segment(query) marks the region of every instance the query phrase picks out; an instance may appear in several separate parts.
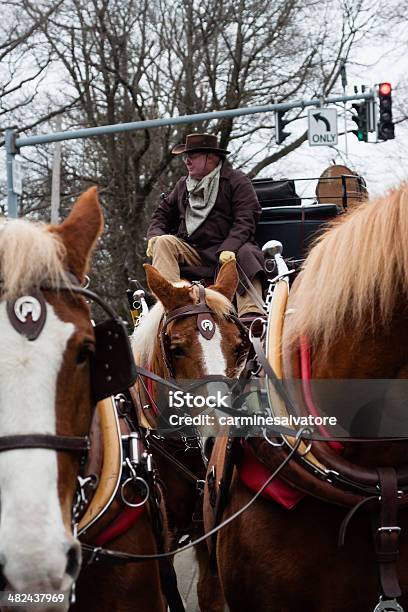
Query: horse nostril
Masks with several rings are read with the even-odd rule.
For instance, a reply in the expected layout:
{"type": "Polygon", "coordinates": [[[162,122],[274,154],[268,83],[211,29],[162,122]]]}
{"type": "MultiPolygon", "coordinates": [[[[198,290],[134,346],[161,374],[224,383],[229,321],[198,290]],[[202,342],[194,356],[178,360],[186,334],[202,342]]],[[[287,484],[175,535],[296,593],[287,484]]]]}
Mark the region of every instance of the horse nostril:
{"type": "Polygon", "coordinates": [[[74,545],[70,547],[67,553],[67,558],[66,573],[73,578],[76,578],[79,572],[80,560],[80,549],[78,545],[74,545]]]}

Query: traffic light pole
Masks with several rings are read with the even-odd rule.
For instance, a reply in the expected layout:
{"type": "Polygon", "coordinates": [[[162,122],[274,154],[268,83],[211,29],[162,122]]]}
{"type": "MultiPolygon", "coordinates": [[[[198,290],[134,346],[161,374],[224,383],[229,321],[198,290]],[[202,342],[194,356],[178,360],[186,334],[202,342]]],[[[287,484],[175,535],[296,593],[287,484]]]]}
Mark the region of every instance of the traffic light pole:
{"type": "Polygon", "coordinates": [[[7,202],[8,216],[15,218],[18,216],[18,197],[14,190],[13,175],[13,168],[16,151],[15,142],[16,130],[12,128],[6,128],[5,131],[6,164],[7,180],[7,202]]]}
{"type": "Polygon", "coordinates": [[[346,102],[344,102],[344,127],[345,147],[345,153],[347,160],[348,158],[348,139],[347,120],[347,113],[346,102]]]}
{"type": "MultiPolygon", "coordinates": [[[[348,160],[348,142],[347,119],[347,105],[344,101],[344,126],[345,148],[345,155],[348,160]]],[[[347,79],[346,70],[346,61],[343,59],[340,70],[343,93],[344,97],[346,94],[347,79]]]]}
{"type": "Polygon", "coordinates": [[[174,117],[95,127],[63,132],[56,132],[48,134],[28,137],[17,137],[17,130],[9,127],[6,131],[7,181],[7,194],[8,215],[16,218],[18,214],[17,201],[17,195],[13,189],[13,160],[16,153],[22,147],[81,138],[93,137],[107,134],[141,130],[165,126],[181,124],[189,124],[204,121],[277,111],[287,111],[297,108],[316,107],[339,102],[374,99],[374,92],[369,92],[348,96],[322,97],[309,100],[302,100],[259,106],[241,108],[174,117]]]}

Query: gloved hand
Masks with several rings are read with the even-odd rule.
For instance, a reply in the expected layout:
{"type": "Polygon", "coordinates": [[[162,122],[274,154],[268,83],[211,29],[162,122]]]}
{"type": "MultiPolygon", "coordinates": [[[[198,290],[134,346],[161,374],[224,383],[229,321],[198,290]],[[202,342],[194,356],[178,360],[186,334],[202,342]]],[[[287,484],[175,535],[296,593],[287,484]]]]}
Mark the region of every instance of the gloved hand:
{"type": "Polygon", "coordinates": [[[236,258],[235,253],[231,251],[222,251],[219,256],[219,262],[222,264],[232,260],[235,260],[236,258]]]}
{"type": "Polygon", "coordinates": [[[149,239],[148,242],[146,253],[146,256],[150,258],[152,258],[153,254],[153,250],[154,244],[157,239],[157,236],[156,236],[149,239]]]}

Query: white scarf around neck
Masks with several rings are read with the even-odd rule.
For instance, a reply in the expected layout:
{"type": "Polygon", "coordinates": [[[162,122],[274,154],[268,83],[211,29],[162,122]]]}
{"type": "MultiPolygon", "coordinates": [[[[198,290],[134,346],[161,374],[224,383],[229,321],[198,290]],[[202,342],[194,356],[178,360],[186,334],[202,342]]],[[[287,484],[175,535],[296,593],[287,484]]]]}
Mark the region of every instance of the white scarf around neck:
{"type": "Polygon", "coordinates": [[[188,195],[188,202],[186,210],[186,215],[185,219],[187,231],[189,236],[205,221],[212,209],[215,203],[218,194],[220,174],[222,163],[221,161],[214,170],[199,180],[193,178],[189,176],[187,177],[186,184],[188,195]]]}

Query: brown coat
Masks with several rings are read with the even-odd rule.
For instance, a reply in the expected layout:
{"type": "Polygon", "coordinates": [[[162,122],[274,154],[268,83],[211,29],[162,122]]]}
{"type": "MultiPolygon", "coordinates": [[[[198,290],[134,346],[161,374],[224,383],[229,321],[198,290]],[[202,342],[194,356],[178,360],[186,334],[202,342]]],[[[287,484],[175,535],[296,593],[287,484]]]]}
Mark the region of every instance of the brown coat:
{"type": "Polygon", "coordinates": [[[189,236],[186,229],[185,220],[185,214],[187,203],[186,176],[180,179],[173,190],[167,197],[163,198],[153,214],[147,235],[148,239],[158,235],[172,234],[182,239],[197,250],[205,266],[216,267],[218,263],[218,258],[221,251],[230,251],[235,252],[239,266],[251,280],[258,273],[263,271],[263,265],[264,261],[262,252],[256,244],[254,239],[256,226],[261,213],[261,208],[251,182],[241,171],[233,169],[228,161],[224,161],[220,175],[219,190],[215,204],[208,216],[200,226],[189,236]]]}

